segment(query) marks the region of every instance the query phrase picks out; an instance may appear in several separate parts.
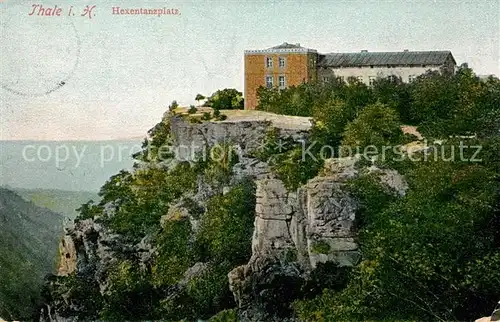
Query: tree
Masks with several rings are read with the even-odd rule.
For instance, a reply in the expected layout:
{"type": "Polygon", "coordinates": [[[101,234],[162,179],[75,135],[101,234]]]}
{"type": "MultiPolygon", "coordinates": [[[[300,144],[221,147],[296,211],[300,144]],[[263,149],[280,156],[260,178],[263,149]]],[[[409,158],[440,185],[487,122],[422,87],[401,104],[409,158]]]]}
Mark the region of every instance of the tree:
{"type": "Polygon", "coordinates": [[[379,102],[368,106],[362,110],[357,118],[346,126],[342,142],[342,146],[354,148],[363,148],[370,145],[378,147],[401,143],[403,136],[398,115],[396,111],[379,102]]]}
{"type": "Polygon", "coordinates": [[[190,109],[189,107],[188,112],[190,114],[195,114],[197,111],[196,107],[194,105],[190,105],[190,109]]]}
{"type": "Polygon", "coordinates": [[[179,108],[179,105],[177,101],[175,100],[174,99],[169,107],[169,111],[174,111],[178,106],[179,108]]]}
{"type": "Polygon", "coordinates": [[[198,93],[195,98],[195,99],[198,103],[199,107],[200,105],[200,101],[205,99],[206,97],[203,95],[199,93],[198,93]]]}
{"type": "Polygon", "coordinates": [[[218,90],[209,97],[206,103],[206,105],[211,107],[216,110],[225,109],[243,109],[244,103],[243,94],[235,89],[226,88],[222,90],[218,90]]]}

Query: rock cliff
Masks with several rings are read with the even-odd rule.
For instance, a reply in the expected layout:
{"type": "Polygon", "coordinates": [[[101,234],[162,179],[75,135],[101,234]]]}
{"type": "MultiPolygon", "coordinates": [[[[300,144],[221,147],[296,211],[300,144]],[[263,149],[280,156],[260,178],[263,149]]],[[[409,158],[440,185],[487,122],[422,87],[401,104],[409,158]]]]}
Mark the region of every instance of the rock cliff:
{"type": "MultiPolygon", "coordinates": [[[[172,117],[170,121],[173,148],[179,160],[191,160],[208,148],[218,143],[231,144],[238,153],[238,160],[232,167],[232,177],[228,185],[219,191],[199,179],[196,191],[185,196],[170,206],[168,211],[161,219],[162,225],[172,218],[187,217],[195,231],[207,199],[216,193],[224,193],[234,183],[250,177],[256,183],[256,200],[254,228],[251,244],[252,255],[248,263],[234,268],[228,275],[229,286],[239,310],[240,320],[257,321],[282,320],[288,313],[290,303],[310,280],[314,270],[321,265],[330,264],[341,267],[355,265],[361,257],[356,240],[357,236],[355,222],[358,204],[347,188],[347,181],[357,176],[360,170],[355,167],[357,159],[351,158],[326,160],[322,173],[294,191],[287,190],[284,184],[272,171],[268,164],[255,158],[254,153],[262,144],[268,132],[275,127],[282,139],[307,140],[308,130],[301,128],[296,130],[263,120],[245,121],[191,123],[180,117],[172,117]],[[193,209],[185,204],[186,199],[193,200],[199,210],[195,216],[193,209]]],[[[131,244],[109,231],[99,223],[99,218],[80,220],[68,229],[60,247],[61,260],[59,266],[59,275],[78,274],[97,284],[101,294],[107,293],[106,272],[118,256],[134,257],[139,263],[146,264],[156,251],[146,237],[138,244],[131,244]]],[[[407,188],[403,178],[395,172],[385,171],[373,167],[362,171],[378,173],[382,181],[400,194],[404,194],[407,188]]],[[[193,278],[207,269],[207,263],[198,263],[186,271],[182,280],[172,292],[173,298],[193,278]]],[[[59,309],[69,304],[59,303],[49,303],[45,309],[45,320],[57,319],[59,309]]],[[[114,208],[110,205],[109,212],[114,208]]]]}
{"type": "MultiPolygon", "coordinates": [[[[358,171],[355,167],[356,158],[328,159],[323,175],[314,178],[296,191],[287,191],[280,179],[271,179],[257,180],[255,227],[252,242],[252,257],[247,264],[236,268],[229,273],[230,288],[242,313],[242,320],[280,320],[282,316],[274,316],[271,312],[287,312],[288,303],[310,279],[311,272],[320,264],[330,263],[339,266],[354,266],[361,257],[356,240],[355,220],[358,203],[346,187],[346,181],[358,175],[358,171]]],[[[377,173],[383,183],[395,191],[403,194],[407,188],[404,179],[395,172],[373,167],[364,171],[377,173]]]]}

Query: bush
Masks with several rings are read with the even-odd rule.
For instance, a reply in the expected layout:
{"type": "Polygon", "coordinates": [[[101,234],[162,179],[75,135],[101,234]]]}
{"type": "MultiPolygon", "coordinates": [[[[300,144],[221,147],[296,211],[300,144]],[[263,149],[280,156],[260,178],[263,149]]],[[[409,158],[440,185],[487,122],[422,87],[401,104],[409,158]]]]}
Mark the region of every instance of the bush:
{"type": "Polygon", "coordinates": [[[226,88],[222,90],[218,90],[209,97],[205,105],[211,107],[215,110],[222,109],[243,109],[244,103],[243,94],[235,89],[226,88]]]}
{"type": "Polygon", "coordinates": [[[211,113],[207,112],[204,112],[202,116],[202,120],[206,120],[207,121],[211,119],[212,117],[211,118],[211,113]]]}
{"type": "Polygon", "coordinates": [[[189,107],[188,112],[190,114],[195,114],[197,112],[197,108],[193,105],[190,105],[190,109],[189,107]]]}
{"type": "Polygon", "coordinates": [[[200,260],[203,261],[209,258],[221,262],[228,260],[233,265],[237,265],[247,262],[251,254],[251,237],[253,232],[253,228],[255,205],[255,188],[252,182],[244,182],[224,195],[214,197],[208,202],[206,212],[202,218],[196,239],[200,249],[200,260]]]}
{"type": "Polygon", "coordinates": [[[177,108],[179,107],[179,106],[176,100],[174,100],[169,106],[169,108],[168,106],[169,111],[173,111],[177,108]]]}

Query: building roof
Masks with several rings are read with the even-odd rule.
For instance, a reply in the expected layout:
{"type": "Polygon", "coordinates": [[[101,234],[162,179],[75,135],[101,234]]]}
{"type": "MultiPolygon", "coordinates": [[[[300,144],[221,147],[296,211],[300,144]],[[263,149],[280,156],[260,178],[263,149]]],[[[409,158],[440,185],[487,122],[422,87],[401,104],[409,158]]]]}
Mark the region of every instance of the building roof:
{"type": "Polygon", "coordinates": [[[300,44],[296,43],[297,44],[292,44],[285,42],[281,44],[276,46],[261,50],[245,50],[245,54],[255,54],[278,53],[317,53],[317,51],[313,49],[307,48],[300,46],[300,44]]]}
{"type": "Polygon", "coordinates": [[[450,51],[413,51],[391,52],[371,52],[364,51],[356,53],[332,53],[321,55],[319,57],[318,66],[323,67],[353,67],[370,66],[393,65],[440,65],[446,62],[449,57],[455,62],[455,61],[450,51]]]}
{"type": "Polygon", "coordinates": [[[301,47],[299,43],[294,44],[290,44],[286,42],[283,42],[285,43],[269,48],[270,49],[284,49],[299,48],[303,48],[305,47],[301,47]]]}

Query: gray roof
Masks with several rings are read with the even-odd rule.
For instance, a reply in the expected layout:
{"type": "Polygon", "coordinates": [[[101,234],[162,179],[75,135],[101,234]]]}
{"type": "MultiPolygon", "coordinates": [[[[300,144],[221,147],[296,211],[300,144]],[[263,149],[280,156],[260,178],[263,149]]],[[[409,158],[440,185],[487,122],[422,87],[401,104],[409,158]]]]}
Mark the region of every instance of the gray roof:
{"type": "Polygon", "coordinates": [[[305,47],[301,47],[300,44],[290,44],[286,42],[283,42],[285,43],[269,48],[270,49],[284,49],[299,48],[303,48],[305,47]]]}
{"type": "Polygon", "coordinates": [[[351,67],[370,66],[393,65],[442,65],[450,56],[454,63],[455,61],[450,51],[404,51],[402,52],[369,52],[347,53],[333,53],[321,55],[319,57],[318,66],[325,67],[351,67]]]}
{"type": "Polygon", "coordinates": [[[285,42],[281,44],[276,46],[261,50],[245,50],[245,54],[253,54],[284,53],[317,53],[317,51],[313,49],[307,48],[300,46],[300,44],[292,44],[285,42]]]}

